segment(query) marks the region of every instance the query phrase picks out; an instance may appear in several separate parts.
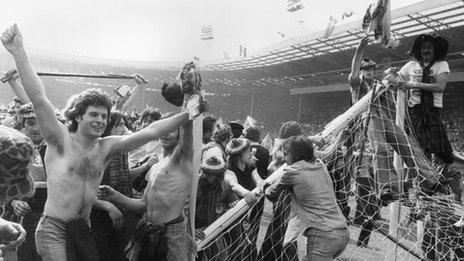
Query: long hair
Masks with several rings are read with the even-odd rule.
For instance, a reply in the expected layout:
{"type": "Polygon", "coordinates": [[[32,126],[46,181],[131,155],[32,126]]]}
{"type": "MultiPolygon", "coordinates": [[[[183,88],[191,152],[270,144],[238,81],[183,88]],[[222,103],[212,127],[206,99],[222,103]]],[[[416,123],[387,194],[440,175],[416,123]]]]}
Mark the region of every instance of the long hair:
{"type": "Polygon", "coordinates": [[[155,121],[159,120],[162,116],[160,109],[151,107],[148,107],[143,110],[141,118],[141,122],[145,121],[146,119],[150,118],[151,121],[155,121]]]}
{"type": "Polygon", "coordinates": [[[238,161],[239,163],[242,154],[240,153],[238,154],[236,154],[228,155],[227,160],[229,168],[230,167],[237,167],[238,165],[238,161]]]}
{"type": "Polygon", "coordinates": [[[434,55],[433,59],[436,61],[440,61],[445,60],[448,53],[449,45],[447,40],[435,34],[434,35],[428,34],[420,34],[415,40],[412,47],[408,52],[411,58],[417,61],[422,61],[421,51],[420,49],[422,44],[429,41],[433,44],[434,48],[434,55]]]}
{"type": "Polygon", "coordinates": [[[109,136],[116,123],[121,119],[124,121],[124,125],[129,129],[128,121],[124,113],[120,111],[116,110],[112,110],[114,111],[111,111],[107,126],[102,136],[103,137],[109,136]]]}
{"type": "Polygon", "coordinates": [[[288,139],[284,144],[284,149],[288,151],[287,152],[291,154],[294,163],[299,161],[304,160],[309,162],[314,160],[314,150],[312,142],[309,138],[303,135],[298,135],[300,136],[293,136],[288,139]]]}
{"type": "Polygon", "coordinates": [[[86,111],[89,106],[102,107],[106,108],[109,116],[112,106],[112,102],[110,96],[105,92],[100,89],[93,88],[82,91],[80,94],[71,96],[68,100],[65,108],[63,112],[66,118],[70,123],[68,127],[69,131],[73,132],[77,131],[78,125],[76,118],[85,114],[86,111]]]}

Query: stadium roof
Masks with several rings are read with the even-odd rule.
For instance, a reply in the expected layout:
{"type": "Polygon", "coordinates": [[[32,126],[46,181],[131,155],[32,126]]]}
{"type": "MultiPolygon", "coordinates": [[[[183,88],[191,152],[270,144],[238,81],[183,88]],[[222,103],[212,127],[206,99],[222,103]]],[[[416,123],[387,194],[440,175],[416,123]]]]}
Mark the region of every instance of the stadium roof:
{"type": "MultiPolygon", "coordinates": [[[[261,50],[259,53],[248,58],[220,63],[205,65],[205,69],[227,71],[261,67],[275,65],[303,60],[308,58],[321,57],[355,48],[359,42],[365,35],[361,28],[362,19],[354,22],[336,27],[331,35],[327,39],[325,36],[325,31],[321,31],[285,41],[261,50]]],[[[457,27],[464,25],[464,1],[460,0],[429,0],[391,11],[392,20],[391,27],[391,34],[393,38],[399,40],[423,33],[438,32],[449,40],[461,50],[464,48],[464,43],[462,38],[456,37],[452,34],[443,35],[445,31],[457,27]]]]}

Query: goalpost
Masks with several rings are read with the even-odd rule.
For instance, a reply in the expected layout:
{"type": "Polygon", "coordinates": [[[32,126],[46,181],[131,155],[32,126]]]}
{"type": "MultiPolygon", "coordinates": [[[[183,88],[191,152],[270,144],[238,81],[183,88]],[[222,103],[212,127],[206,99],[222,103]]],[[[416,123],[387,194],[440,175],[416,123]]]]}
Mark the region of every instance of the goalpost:
{"type": "MultiPolygon", "coordinates": [[[[329,123],[322,132],[311,137],[325,142],[319,148],[321,158],[327,165],[333,180],[338,203],[341,209],[350,219],[351,242],[356,242],[362,229],[355,220],[360,217],[369,216],[375,224],[366,248],[356,247],[356,243],[350,243],[340,259],[381,260],[417,260],[425,257],[431,251],[441,257],[464,257],[464,230],[453,225],[464,211],[462,206],[453,197],[455,191],[445,184],[440,184],[437,170],[422,152],[413,134],[406,131],[410,128],[409,119],[404,113],[405,106],[404,93],[400,92],[395,97],[393,92],[381,84],[375,93],[371,91],[344,113],[329,123]],[[400,195],[387,202],[381,200],[385,188],[390,188],[400,195]],[[442,189],[429,194],[422,193],[431,184],[442,189]],[[422,223],[426,224],[424,228],[424,242],[422,235],[418,236],[417,226],[422,223]],[[371,177],[367,185],[359,182],[360,176],[371,177]],[[408,197],[403,183],[407,183],[407,188],[413,189],[412,197],[408,197]],[[365,117],[370,117],[369,126],[364,126],[365,117]],[[363,135],[365,128],[369,128],[368,135],[363,135]]],[[[262,199],[251,208],[242,200],[213,223],[205,231],[206,239],[198,243],[198,252],[201,260],[301,260],[306,251],[306,238],[302,235],[295,241],[287,245],[283,246],[291,199],[291,193],[283,194],[269,211],[264,207],[266,199],[262,199]]],[[[265,182],[271,183],[279,178],[283,173],[281,168],[270,176],[265,182]]]]}

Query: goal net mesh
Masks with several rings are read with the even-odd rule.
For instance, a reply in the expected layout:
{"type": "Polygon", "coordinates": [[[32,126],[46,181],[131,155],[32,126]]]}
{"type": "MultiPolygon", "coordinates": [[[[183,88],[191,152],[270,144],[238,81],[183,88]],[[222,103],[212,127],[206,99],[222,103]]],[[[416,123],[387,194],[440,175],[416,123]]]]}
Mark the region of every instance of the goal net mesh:
{"type": "MultiPolygon", "coordinates": [[[[332,131],[324,133],[324,142],[314,147],[327,166],[332,180],[338,206],[349,223],[350,237],[349,245],[337,260],[441,260],[464,259],[464,239],[460,219],[463,213],[461,204],[460,173],[452,167],[443,167],[435,164],[430,156],[424,154],[415,138],[407,112],[404,121],[404,129],[396,123],[396,93],[377,83],[377,88],[368,99],[365,106],[358,106],[358,110],[349,110],[327,125],[332,131]],[[396,160],[399,168],[395,169],[396,160]]],[[[224,228],[197,252],[200,260],[303,260],[307,250],[306,244],[307,238],[303,235],[304,227],[296,241],[284,242],[292,199],[292,190],[283,191],[276,202],[270,202],[264,197],[224,228]]]]}

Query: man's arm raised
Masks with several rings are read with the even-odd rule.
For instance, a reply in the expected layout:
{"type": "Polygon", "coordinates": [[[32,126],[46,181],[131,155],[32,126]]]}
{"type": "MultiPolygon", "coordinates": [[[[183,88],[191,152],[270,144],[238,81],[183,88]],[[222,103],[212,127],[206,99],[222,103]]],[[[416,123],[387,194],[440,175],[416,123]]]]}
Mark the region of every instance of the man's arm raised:
{"type": "Polygon", "coordinates": [[[367,36],[363,38],[362,38],[355,52],[355,54],[352,60],[351,71],[349,77],[349,79],[355,78],[359,77],[360,68],[361,66],[361,62],[363,58],[364,51],[366,47],[369,42],[369,37],[367,36]]]}
{"type": "MultiPolygon", "coordinates": [[[[137,86],[128,94],[129,96],[125,102],[123,104],[121,108],[122,111],[127,111],[131,109],[129,108],[137,107],[137,103],[140,104],[140,101],[144,101],[144,99],[146,95],[146,85],[148,82],[143,76],[139,74],[135,74],[134,77],[135,82],[136,80],[137,86]]],[[[142,106],[144,106],[144,102],[142,102],[142,106]]]]}
{"type": "Polygon", "coordinates": [[[107,138],[111,140],[112,147],[109,155],[113,155],[121,153],[126,153],[133,150],[150,141],[161,137],[166,134],[175,130],[175,129],[189,121],[189,117],[188,112],[182,112],[171,117],[153,122],[145,128],[137,132],[130,135],[124,136],[111,136],[107,138]]]}
{"type": "Polygon", "coordinates": [[[186,159],[193,160],[194,153],[193,144],[193,121],[189,121],[181,127],[180,132],[180,134],[179,145],[176,147],[174,155],[178,155],[182,158],[186,159]]]}
{"type": "Polygon", "coordinates": [[[6,30],[1,36],[1,40],[6,49],[11,53],[14,59],[25,91],[30,100],[32,101],[39,124],[40,129],[48,144],[57,146],[62,144],[63,137],[66,130],[64,126],[57,120],[53,107],[51,103],[46,96],[44,87],[41,80],[34,70],[29,58],[27,55],[23,45],[23,38],[18,26],[15,24],[6,30]]]}

